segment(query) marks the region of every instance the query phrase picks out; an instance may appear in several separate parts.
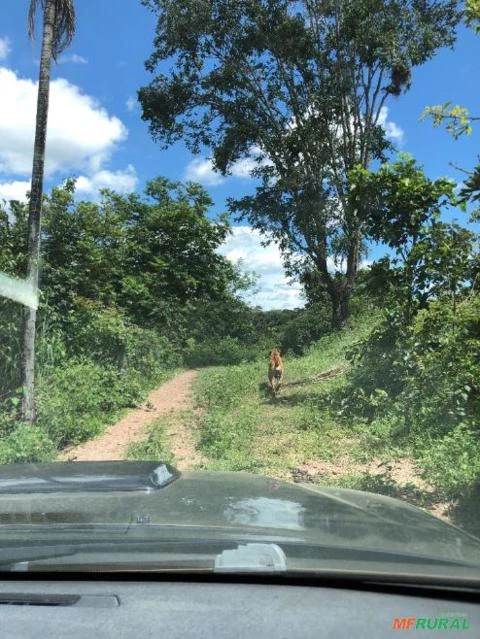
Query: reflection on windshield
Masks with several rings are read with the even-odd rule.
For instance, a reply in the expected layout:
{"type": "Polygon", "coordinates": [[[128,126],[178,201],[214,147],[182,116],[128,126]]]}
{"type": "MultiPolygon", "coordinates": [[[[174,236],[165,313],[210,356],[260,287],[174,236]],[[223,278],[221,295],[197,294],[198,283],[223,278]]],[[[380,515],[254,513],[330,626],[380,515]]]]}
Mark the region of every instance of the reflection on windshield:
{"type": "Polygon", "coordinates": [[[225,508],[224,515],[225,519],[232,524],[257,526],[262,527],[295,530],[300,530],[304,528],[304,515],[305,509],[301,504],[291,501],[261,497],[238,500],[225,508]]]}

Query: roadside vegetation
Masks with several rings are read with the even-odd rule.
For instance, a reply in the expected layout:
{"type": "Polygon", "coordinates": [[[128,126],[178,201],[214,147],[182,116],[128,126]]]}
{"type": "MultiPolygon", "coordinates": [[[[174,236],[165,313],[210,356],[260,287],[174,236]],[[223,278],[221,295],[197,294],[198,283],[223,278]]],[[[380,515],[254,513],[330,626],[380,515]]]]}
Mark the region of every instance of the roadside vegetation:
{"type": "Polygon", "coordinates": [[[273,398],[266,384],[266,357],[254,363],[201,370],[195,389],[197,403],[204,411],[197,423],[200,451],[206,456],[202,469],[256,472],[288,480],[373,491],[404,499],[448,518],[478,535],[480,531],[479,489],[480,459],[478,444],[478,393],[472,386],[480,373],[478,354],[480,350],[480,310],[478,297],[460,302],[455,336],[442,334],[445,328],[437,323],[452,315],[438,301],[417,318],[411,329],[416,351],[397,350],[393,340],[387,348],[397,352],[384,363],[375,346],[385,333],[389,312],[368,312],[352,320],[349,331],[326,335],[301,356],[286,356],[286,381],[279,397],[273,398]],[[436,323],[438,343],[431,349],[432,328],[436,323]]]}
{"type": "MultiPolygon", "coordinates": [[[[44,199],[43,213],[41,301],[37,316],[36,382],[36,421],[34,427],[27,427],[21,420],[20,408],[22,395],[21,349],[22,319],[19,304],[0,297],[0,461],[21,462],[53,458],[57,450],[95,437],[124,410],[141,402],[148,391],[170,377],[194,355],[199,335],[203,329],[198,320],[200,308],[208,306],[213,329],[208,333],[222,340],[222,315],[228,307],[237,308],[240,315],[247,308],[237,295],[249,281],[215,251],[229,232],[225,220],[211,221],[205,214],[212,203],[201,187],[179,185],[158,178],[150,183],[145,194],[121,195],[105,191],[100,203],[76,201],[74,181],[68,181],[44,199]]],[[[27,261],[27,205],[11,201],[8,206],[0,209],[0,271],[12,276],[24,277],[27,261]]]]}
{"type": "MultiPolygon", "coordinates": [[[[479,236],[480,164],[459,183],[447,178],[432,179],[411,155],[398,154],[380,121],[385,105],[412,88],[412,70],[455,42],[462,21],[479,33],[480,10],[477,0],[467,1],[465,11],[452,0],[439,2],[329,1],[287,3],[252,0],[245,14],[243,3],[143,0],[158,18],[154,50],[146,66],[154,79],[139,91],[139,102],[152,134],[165,148],[180,140],[194,152],[209,150],[215,171],[226,176],[240,159],[252,168],[252,193],[228,201],[228,211],[278,245],[286,274],[303,284],[304,309],[267,311],[249,306],[243,298],[256,279],[218,254],[231,229],[228,215],[212,216],[212,199],[200,185],[154,178],[141,193],[102,192],[99,202],[78,200],[72,178],[43,196],[38,182],[29,203],[13,202],[0,204],[0,273],[36,285],[37,249],[40,244],[40,306],[27,312],[9,297],[0,297],[0,463],[52,460],[60,450],[97,436],[126,409],[143,402],[148,391],[184,368],[201,368],[195,387],[196,407],[183,419],[195,432],[201,468],[257,472],[292,480],[386,492],[443,513],[469,529],[480,527],[480,268],[479,236]],[[280,346],[287,365],[287,379],[278,399],[271,397],[265,381],[268,349],[280,346]],[[364,260],[373,244],[383,248],[384,256],[365,267],[364,260]]],[[[129,458],[175,460],[168,434],[170,422],[164,419],[153,423],[144,441],[131,445],[129,458]]],[[[457,136],[471,131],[479,117],[448,103],[427,108],[424,114],[457,136]]],[[[54,0],[47,0],[44,17],[55,17],[54,0]]]]}
{"type": "Polygon", "coordinates": [[[170,444],[167,431],[169,421],[165,418],[157,418],[148,428],[148,433],[146,438],[140,441],[132,443],[129,447],[127,453],[127,459],[140,461],[151,460],[156,461],[160,460],[166,463],[175,463],[175,458],[170,448],[170,444]]]}

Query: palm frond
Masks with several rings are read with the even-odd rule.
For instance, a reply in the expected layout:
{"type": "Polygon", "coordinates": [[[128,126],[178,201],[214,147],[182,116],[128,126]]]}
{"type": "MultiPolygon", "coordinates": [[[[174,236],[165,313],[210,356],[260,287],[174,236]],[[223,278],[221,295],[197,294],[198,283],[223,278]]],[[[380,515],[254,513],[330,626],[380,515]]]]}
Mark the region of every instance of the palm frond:
{"type": "MultiPolygon", "coordinates": [[[[29,10],[28,15],[28,34],[33,41],[35,33],[35,19],[37,11],[38,3],[39,0],[30,0],[29,10]]],[[[43,0],[40,0],[42,4],[43,9],[43,0]]]]}
{"type": "MultiPolygon", "coordinates": [[[[55,4],[55,16],[54,31],[53,54],[55,60],[71,43],[75,34],[76,22],[75,9],[73,0],[52,0],[55,4]]],[[[39,4],[44,11],[45,5],[49,0],[30,0],[28,16],[28,31],[30,38],[34,39],[35,29],[35,18],[39,4]]]]}
{"type": "Polygon", "coordinates": [[[71,43],[75,34],[76,22],[74,3],[73,0],[56,0],[56,7],[55,32],[54,49],[53,54],[55,58],[65,50],[71,43]]]}

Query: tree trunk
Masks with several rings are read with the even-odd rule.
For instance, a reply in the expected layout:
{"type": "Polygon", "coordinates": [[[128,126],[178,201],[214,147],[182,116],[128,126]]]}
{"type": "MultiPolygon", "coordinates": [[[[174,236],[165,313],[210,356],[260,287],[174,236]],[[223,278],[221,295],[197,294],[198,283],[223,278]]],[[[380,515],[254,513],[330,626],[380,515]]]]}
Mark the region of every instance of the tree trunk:
{"type": "Polygon", "coordinates": [[[343,280],[334,283],[333,289],[330,295],[332,304],[332,328],[335,330],[342,330],[346,328],[349,312],[349,302],[350,296],[343,280]]]}
{"type": "Polygon", "coordinates": [[[361,238],[361,229],[358,223],[350,233],[350,237],[347,254],[346,274],[342,275],[332,276],[328,271],[326,256],[326,251],[321,260],[317,261],[317,267],[321,276],[321,280],[326,287],[332,306],[332,329],[337,330],[342,330],[346,328],[349,315],[349,302],[355,286],[356,277],[359,269],[361,238]]]}
{"type": "MultiPolygon", "coordinates": [[[[47,0],[44,7],[43,18],[43,31],[37,103],[35,139],[34,145],[32,175],[28,222],[28,278],[34,290],[38,290],[41,221],[45,152],[49,99],[50,70],[51,66],[55,19],[55,0],[47,0]]],[[[31,424],[35,419],[34,386],[35,378],[35,345],[36,323],[36,309],[27,306],[25,311],[23,333],[22,356],[22,371],[23,393],[21,409],[21,416],[23,420],[31,424]]]]}

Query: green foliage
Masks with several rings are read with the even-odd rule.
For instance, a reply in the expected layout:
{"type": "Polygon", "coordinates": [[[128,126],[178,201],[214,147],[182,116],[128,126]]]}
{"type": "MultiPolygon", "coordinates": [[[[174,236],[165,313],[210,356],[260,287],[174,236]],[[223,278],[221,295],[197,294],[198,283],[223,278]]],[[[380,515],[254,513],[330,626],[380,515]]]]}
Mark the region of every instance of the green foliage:
{"type": "Polygon", "coordinates": [[[480,32],[480,0],[466,0],[465,5],[465,21],[468,26],[474,29],[474,30],[478,35],[480,32]]]}
{"type": "Polygon", "coordinates": [[[342,392],[338,414],[347,421],[357,417],[369,420],[371,434],[376,424],[389,424],[384,443],[390,441],[392,445],[411,446],[424,470],[426,479],[439,488],[452,492],[480,480],[480,421],[480,389],[478,385],[480,374],[480,296],[471,292],[454,306],[448,298],[432,300],[426,308],[419,311],[410,324],[405,325],[403,315],[389,311],[367,339],[355,346],[350,352],[350,358],[355,365],[348,376],[349,384],[342,392]],[[456,467],[459,459],[462,466],[456,467]]]}
{"type": "Polygon", "coordinates": [[[290,351],[297,356],[302,353],[315,343],[323,336],[329,333],[331,329],[331,311],[330,306],[319,303],[314,303],[296,313],[294,317],[288,322],[283,330],[283,334],[279,343],[284,351],[290,351]]]}
{"type": "Polygon", "coordinates": [[[450,431],[439,439],[423,435],[417,454],[424,471],[424,477],[441,491],[447,497],[455,496],[478,483],[480,479],[480,459],[479,442],[480,438],[478,428],[475,429],[461,422],[450,431]]]}
{"type": "Polygon", "coordinates": [[[357,162],[367,168],[372,160],[382,159],[391,146],[377,120],[387,97],[405,92],[411,85],[411,69],[429,59],[439,47],[453,44],[460,15],[455,0],[413,3],[409,0],[350,0],[341,4],[328,0],[290,3],[283,0],[250,0],[245,3],[216,0],[179,3],[173,0],[143,0],[158,15],[155,48],[146,66],[155,76],[150,85],[139,90],[139,99],[154,138],[165,147],[181,139],[196,153],[204,146],[211,148],[215,168],[226,174],[240,157],[249,160],[260,183],[254,195],[230,201],[230,209],[258,229],[269,232],[279,244],[289,273],[297,274],[312,268],[319,274],[332,302],[333,325],[344,326],[362,247],[362,228],[345,188],[347,173],[357,162]],[[330,276],[327,257],[348,262],[347,275],[330,276]]]}
{"type": "Polygon", "coordinates": [[[383,431],[389,444],[411,447],[424,469],[425,478],[442,491],[455,492],[480,480],[479,428],[480,392],[477,382],[480,377],[480,297],[478,293],[479,254],[477,234],[457,224],[440,222],[442,207],[458,203],[452,183],[446,180],[429,181],[411,157],[401,157],[399,162],[381,168],[376,175],[359,168],[351,176],[351,188],[361,202],[366,195],[370,209],[363,214],[368,232],[374,240],[386,242],[396,253],[395,258],[374,266],[372,272],[382,279],[386,300],[382,319],[367,338],[353,347],[348,355],[354,366],[349,374],[349,384],[342,392],[338,413],[347,420],[357,417],[367,420],[371,426],[388,425],[383,431]]]}
{"type": "Polygon", "coordinates": [[[446,178],[430,180],[412,156],[404,153],[399,155],[399,159],[391,164],[383,164],[375,174],[358,165],[349,173],[349,190],[358,208],[359,214],[367,228],[367,236],[376,241],[382,241],[392,248],[404,250],[418,235],[426,224],[439,220],[442,207],[456,204],[455,189],[457,183],[446,178]]]}
{"type": "Polygon", "coordinates": [[[156,331],[139,327],[131,321],[123,310],[116,307],[106,307],[94,301],[77,297],[73,302],[72,308],[64,322],[69,357],[87,357],[122,370],[134,370],[143,375],[146,380],[154,380],[158,371],[179,366],[181,361],[179,351],[167,339],[156,331]]]}
{"type": "Polygon", "coordinates": [[[457,105],[452,106],[452,102],[448,101],[443,104],[426,107],[421,116],[421,120],[431,117],[433,124],[437,127],[446,123],[446,130],[457,140],[462,134],[470,135],[472,132],[472,123],[480,118],[470,115],[469,111],[464,107],[457,105]]]}
{"type": "Polygon", "coordinates": [[[208,339],[200,343],[196,343],[193,339],[187,340],[184,350],[184,361],[188,366],[195,367],[218,365],[234,365],[244,362],[250,361],[258,357],[258,348],[255,346],[248,346],[241,344],[238,338],[229,337],[225,337],[220,339],[208,339]]]}
{"type": "Polygon", "coordinates": [[[463,299],[454,310],[448,302],[440,300],[433,301],[427,309],[420,312],[413,322],[411,334],[406,346],[410,355],[410,373],[406,378],[401,400],[410,410],[415,417],[413,432],[443,435],[460,423],[477,428],[477,436],[480,442],[480,425],[477,420],[480,413],[480,389],[477,384],[480,376],[480,296],[474,295],[463,299]]]}
{"type": "Polygon", "coordinates": [[[423,171],[410,156],[402,155],[400,160],[391,165],[383,165],[375,175],[358,166],[350,175],[350,191],[357,200],[359,213],[363,218],[367,234],[375,241],[382,241],[395,251],[396,256],[391,262],[393,269],[385,261],[382,266],[383,274],[388,276],[389,289],[397,306],[403,308],[407,323],[419,308],[423,308],[431,298],[447,295],[454,301],[464,289],[468,288],[478,269],[476,250],[477,237],[473,232],[455,223],[440,222],[442,207],[460,203],[454,192],[455,182],[443,178],[433,181],[426,177],[423,171]]]}
{"type": "Polygon", "coordinates": [[[37,396],[37,425],[46,432],[58,448],[85,441],[101,433],[105,424],[114,419],[120,409],[135,406],[142,397],[142,388],[139,382],[111,367],[95,364],[90,360],[81,361],[69,360],[57,366],[48,375],[39,377],[37,396]]]}
{"type": "Polygon", "coordinates": [[[184,185],[161,178],[148,182],[144,197],[135,193],[123,195],[104,190],[100,203],[74,202],[75,181],[68,181],[64,187],[53,189],[44,206],[44,224],[42,285],[45,301],[66,319],[80,299],[114,309],[108,321],[117,322],[115,309],[119,309],[138,325],[159,329],[171,338],[177,335],[183,307],[200,301],[225,299],[242,277],[227,260],[215,251],[228,234],[229,228],[223,218],[214,223],[205,215],[212,203],[203,189],[195,184],[184,185]]]}
{"type": "Polygon", "coordinates": [[[293,324],[301,311],[285,309],[279,310],[270,310],[264,311],[260,309],[254,309],[252,313],[252,320],[254,325],[256,340],[261,343],[261,347],[266,350],[270,349],[274,346],[278,346],[285,350],[288,348],[285,342],[285,333],[288,327],[293,324]]]}
{"type": "Polygon", "coordinates": [[[150,425],[148,435],[146,439],[142,441],[136,442],[130,445],[127,452],[127,458],[133,460],[146,461],[144,460],[162,461],[166,463],[174,463],[174,457],[169,445],[168,438],[164,423],[159,418],[150,425]]]}
{"type": "Polygon", "coordinates": [[[213,341],[229,337],[239,340],[242,344],[249,345],[256,341],[261,333],[256,326],[256,313],[236,295],[230,295],[224,299],[218,300],[204,299],[194,303],[187,304],[183,316],[185,334],[187,338],[187,353],[190,349],[189,345],[207,340],[213,341]]]}
{"type": "Polygon", "coordinates": [[[21,385],[20,362],[19,358],[21,339],[21,316],[18,305],[4,298],[0,297],[0,397],[5,394],[21,385]]]}
{"type": "MultiPolygon", "coordinates": [[[[469,175],[467,179],[464,180],[464,184],[460,192],[460,197],[465,201],[471,201],[475,203],[480,203],[480,164],[477,164],[469,175]]],[[[478,220],[478,209],[474,213],[478,220]]]]}
{"type": "Polygon", "coordinates": [[[55,448],[52,442],[48,437],[43,429],[32,427],[26,424],[18,424],[8,435],[0,440],[0,464],[11,463],[22,463],[46,461],[51,461],[55,453],[55,448]]]}

